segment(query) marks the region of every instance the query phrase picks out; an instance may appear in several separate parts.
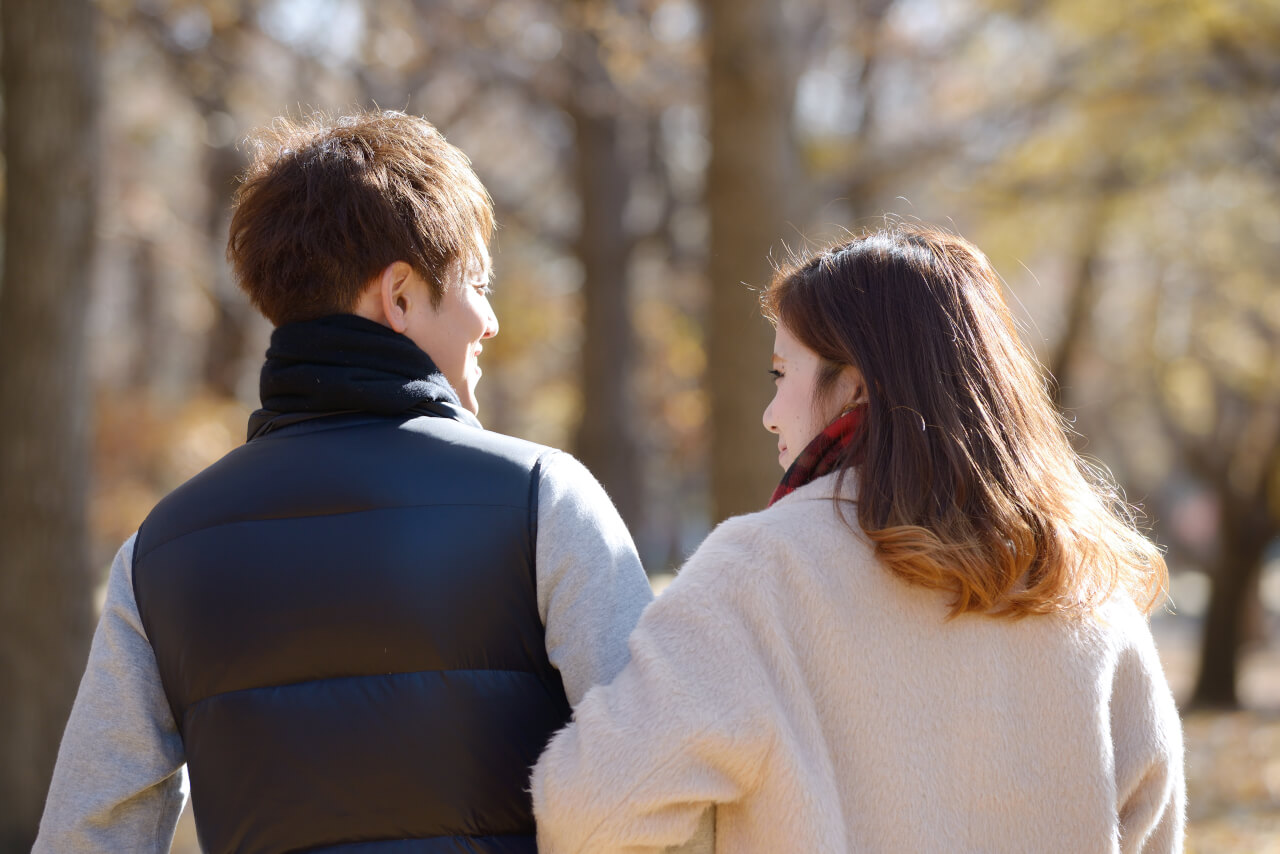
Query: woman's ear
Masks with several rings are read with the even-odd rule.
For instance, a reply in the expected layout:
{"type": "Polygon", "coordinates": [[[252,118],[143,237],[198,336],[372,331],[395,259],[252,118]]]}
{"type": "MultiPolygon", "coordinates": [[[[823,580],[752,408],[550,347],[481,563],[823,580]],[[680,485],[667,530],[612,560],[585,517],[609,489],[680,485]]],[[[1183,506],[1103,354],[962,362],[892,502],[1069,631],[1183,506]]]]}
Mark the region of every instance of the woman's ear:
{"type": "Polygon", "coordinates": [[[837,399],[843,402],[842,412],[846,412],[858,406],[866,403],[868,398],[865,379],[859,370],[851,365],[845,365],[837,382],[837,399]]]}

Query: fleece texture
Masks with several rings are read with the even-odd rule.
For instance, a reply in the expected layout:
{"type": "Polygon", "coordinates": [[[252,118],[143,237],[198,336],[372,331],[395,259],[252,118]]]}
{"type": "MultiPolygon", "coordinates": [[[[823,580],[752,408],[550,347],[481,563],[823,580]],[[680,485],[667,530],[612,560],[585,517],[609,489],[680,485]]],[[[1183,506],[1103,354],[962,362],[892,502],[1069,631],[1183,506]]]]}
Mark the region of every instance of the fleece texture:
{"type": "Polygon", "coordinates": [[[538,762],[532,782],[540,850],[545,854],[647,852],[687,840],[707,808],[715,806],[715,851],[752,852],[1176,852],[1182,848],[1185,790],[1180,722],[1145,619],[1131,602],[1118,595],[1087,618],[1037,617],[1014,621],[967,615],[949,621],[945,595],[905,585],[879,566],[868,540],[836,517],[834,474],[800,488],[762,512],[725,521],[701,546],[668,589],[646,610],[630,640],[630,662],[611,685],[592,689],[538,762]]]}

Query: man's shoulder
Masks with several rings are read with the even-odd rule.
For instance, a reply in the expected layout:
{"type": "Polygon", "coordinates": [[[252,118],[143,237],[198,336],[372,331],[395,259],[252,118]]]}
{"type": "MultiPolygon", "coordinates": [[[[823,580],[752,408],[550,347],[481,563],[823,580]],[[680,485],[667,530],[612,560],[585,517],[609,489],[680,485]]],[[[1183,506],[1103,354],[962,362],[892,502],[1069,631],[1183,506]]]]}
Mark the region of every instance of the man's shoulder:
{"type": "Polygon", "coordinates": [[[140,553],[180,532],[224,523],[442,503],[535,506],[543,461],[568,456],[549,447],[444,418],[422,417],[399,421],[395,419],[332,419],[273,434],[240,446],[168,494],[150,513],[140,536],[140,553]]]}
{"type": "Polygon", "coordinates": [[[411,439],[421,436],[424,441],[422,453],[427,453],[432,442],[445,442],[450,452],[464,461],[467,466],[475,466],[475,474],[482,476],[485,472],[531,475],[545,475],[548,468],[558,470],[564,467],[565,461],[574,459],[567,453],[552,447],[506,434],[446,419],[423,417],[404,422],[400,427],[401,434],[407,434],[411,439]]]}

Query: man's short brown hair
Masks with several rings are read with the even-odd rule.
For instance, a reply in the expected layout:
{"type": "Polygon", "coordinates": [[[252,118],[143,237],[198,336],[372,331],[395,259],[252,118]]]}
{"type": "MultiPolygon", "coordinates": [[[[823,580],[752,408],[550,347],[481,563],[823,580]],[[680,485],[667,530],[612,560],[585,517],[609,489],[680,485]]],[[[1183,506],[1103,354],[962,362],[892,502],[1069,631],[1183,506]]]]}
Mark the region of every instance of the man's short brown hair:
{"type": "Polygon", "coordinates": [[[455,263],[482,263],[493,228],[492,202],[464,155],[423,118],[390,111],[360,113],[335,119],[319,113],[300,120],[280,119],[250,136],[253,158],[237,193],[227,252],[238,282],[261,313],[276,325],[352,311],[368,282],[392,262],[405,261],[431,285],[433,305],[442,298],[448,272],[455,263]]]}

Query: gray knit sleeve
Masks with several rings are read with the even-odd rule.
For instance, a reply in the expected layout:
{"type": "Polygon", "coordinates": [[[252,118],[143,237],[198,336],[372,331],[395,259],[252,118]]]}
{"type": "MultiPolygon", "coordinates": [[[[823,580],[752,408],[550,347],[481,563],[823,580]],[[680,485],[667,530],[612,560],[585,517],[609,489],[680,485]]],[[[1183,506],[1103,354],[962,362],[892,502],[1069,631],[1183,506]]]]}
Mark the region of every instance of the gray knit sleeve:
{"type": "Polygon", "coordinates": [[[110,572],[104,608],[92,642],[88,663],[62,741],[33,854],[73,854],[109,851],[168,852],[186,796],[185,759],[181,740],[162,689],[156,661],[140,621],[131,578],[134,538],[130,538],[118,552],[110,572]]]}
{"type": "Polygon", "coordinates": [[[546,647],[551,663],[559,669],[569,701],[576,706],[591,686],[610,682],[629,660],[627,640],[645,606],[654,598],[629,532],[604,489],[581,463],[565,452],[551,452],[543,458],[538,496],[536,567],[539,612],[545,627],[546,647]]]}

